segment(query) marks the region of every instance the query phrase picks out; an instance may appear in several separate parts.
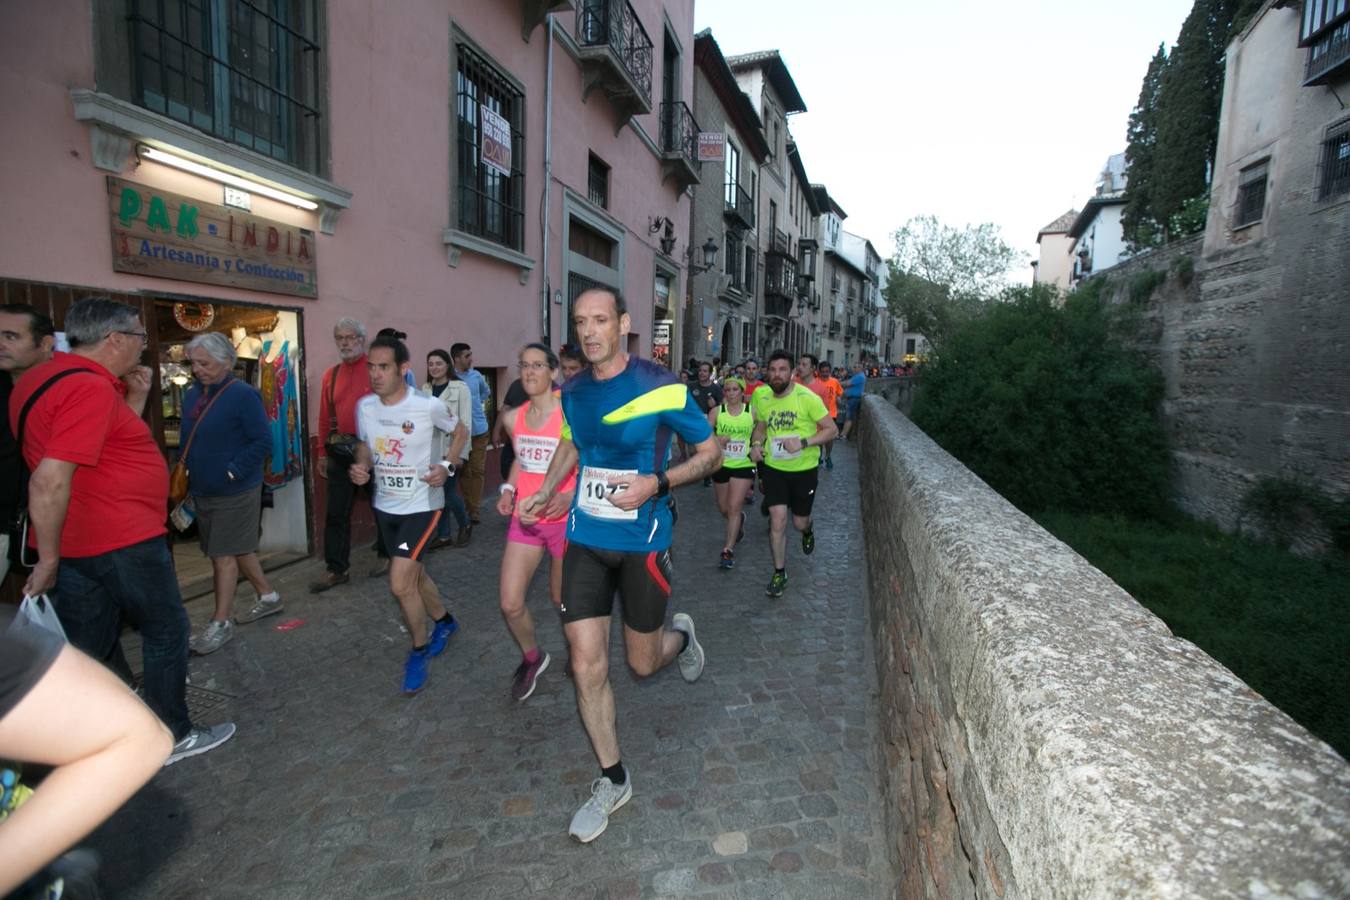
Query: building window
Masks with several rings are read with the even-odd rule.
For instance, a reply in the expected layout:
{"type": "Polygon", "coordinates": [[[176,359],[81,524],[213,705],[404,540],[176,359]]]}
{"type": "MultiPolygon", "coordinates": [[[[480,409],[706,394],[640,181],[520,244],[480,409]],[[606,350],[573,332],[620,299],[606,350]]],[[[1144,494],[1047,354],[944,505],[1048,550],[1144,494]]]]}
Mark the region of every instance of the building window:
{"type": "Polygon", "coordinates": [[[742,337],[741,341],[742,353],[748,358],[753,355],[756,351],[754,331],[750,322],[746,321],[742,323],[742,337]]]}
{"type": "Polygon", "coordinates": [[[588,171],[588,198],[590,202],[602,208],[608,209],[608,200],[610,167],[592,152],[589,156],[588,171]]]}
{"type": "Polygon", "coordinates": [[[523,249],[524,223],[524,96],[504,73],[464,42],[456,43],[457,149],[456,195],[458,229],[519,251],[523,249]],[[484,164],[483,157],[484,120],[497,121],[496,117],[505,120],[510,134],[509,164],[498,155],[496,164],[484,164]],[[501,170],[509,166],[509,175],[501,170]]]}
{"type": "Polygon", "coordinates": [[[1350,119],[1333,126],[1324,142],[1320,162],[1320,173],[1318,199],[1325,200],[1350,192],[1350,119]]]}
{"type": "Polygon", "coordinates": [[[745,260],[744,283],[746,293],[754,295],[756,287],[756,251],[754,247],[750,246],[745,246],[745,260]]]}
{"type": "Polygon", "coordinates": [[[1234,227],[1242,227],[1262,220],[1267,187],[1268,159],[1242,170],[1240,174],[1234,227]]]}
{"type": "Polygon", "coordinates": [[[726,231],[725,235],[724,264],[724,273],[730,277],[729,287],[742,289],[741,266],[741,251],[742,243],[738,236],[732,231],[726,231]]]}
{"type": "Polygon", "coordinates": [[[726,142],[725,177],[725,200],[727,209],[737,209],[737,189],[739,182],[739,151],[735,144],[728,138],[726,142]]]}
{"type": "Polygon", "coordinates": [[[321,48],[318,44],[318,0],[201,0],[171,3],[131,0],[129,12],[135,103],[230,142],[310,172],[318,172],[323,155],[319,148],[320,110],[319,98],[321,48]]]}

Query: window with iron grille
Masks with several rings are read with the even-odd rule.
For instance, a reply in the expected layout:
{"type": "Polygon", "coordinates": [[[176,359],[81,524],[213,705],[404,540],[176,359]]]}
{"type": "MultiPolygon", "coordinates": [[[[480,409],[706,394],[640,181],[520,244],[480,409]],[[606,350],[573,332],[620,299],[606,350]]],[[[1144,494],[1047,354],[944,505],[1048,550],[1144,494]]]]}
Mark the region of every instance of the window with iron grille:
{"type": "Polygon", "coordinates": [[[1262,220],[1266,194],[1268,169],[1268,159],[1242,170],[1240,174],[1234,226],[1239,228],[1262,220]]]}
{"type": "Polygon", "coordinates": [[[756,280],[756,251],[754,247],[750,246],[745,246],[745,253],[744,289],[748,294],[753,294],[755,290],[756,280]]]}
{"type": "Polygon", "coordinates": [[[523,250],[524,220],[524,176],[522,168],[525,154],[524,116],[524,95],[504,73],[465,42],[456,43],[457,152],[456,192],[458,229],[516,250],[523,250]],[[485,164],[482,157],[483,107],[508,122],[510,134],[510,174],[505,174],[494,166],[485,164]]]}
{"type": "Polygon", "coordinates": [[[724,274],[730,276],[730,287],[740,289],[742,285],[742,274],[740,270],[742,259],[741,254],[742,242],[734,232],[726,231],[724,237],[725,242],[724,261],[724,274]]]}
{"type": "Polygon", "coordinates": [[[1333,126],[1329,131],[1321,153],[1318,199],[1325,200],[1350,192],[1350,119],[1333,126]]]}
{"type": "Polygon", "coordinates": [[[131,45],[134,101],[145,108],[309,172],[318,172],[324,155],[320,151],[320,85],[319,0],[130,0],[127,18],[131,45]]]}
{"type": "Polygon", "coordinates": [[[590,202],[602,208],[608,208],[608,192],[610,167],[594,154],[592,152],[589,156],[588,173],[588,198],[590,202]]]}

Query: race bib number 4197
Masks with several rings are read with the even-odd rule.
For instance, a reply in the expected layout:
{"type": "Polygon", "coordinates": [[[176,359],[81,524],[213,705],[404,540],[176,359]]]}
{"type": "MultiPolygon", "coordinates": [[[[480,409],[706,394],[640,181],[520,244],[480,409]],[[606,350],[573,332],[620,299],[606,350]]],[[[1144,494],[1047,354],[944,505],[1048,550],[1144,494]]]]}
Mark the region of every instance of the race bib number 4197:
{"type": "Polygon", "coordinates": [[[610,478],[631,478],[639,474],[634,470],[618,470],[594,467],[582,467],[578,481],[578,507],[584,512],[594,517],[614,520],[633,521],[637,520],[637,510],[624,510],[612,504],[611,499],[627,488],[609,484],[610,478]]]}

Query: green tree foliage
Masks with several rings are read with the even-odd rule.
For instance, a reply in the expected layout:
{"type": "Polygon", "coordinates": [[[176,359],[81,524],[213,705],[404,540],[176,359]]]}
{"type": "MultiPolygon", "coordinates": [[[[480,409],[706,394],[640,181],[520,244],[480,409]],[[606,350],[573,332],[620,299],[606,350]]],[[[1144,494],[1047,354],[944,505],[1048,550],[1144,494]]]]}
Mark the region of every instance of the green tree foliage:
{"type": "Polygon", "coordinates": [[[1128,241],[1137,248],[1149,246],[1157,242],[1160,229],[1152,210],[1152,180],[1157,133],[1158,99],[1163,74],[1167,65],[1165,46],[1161,44],[1149,65],[1136,106],[1129,118],[1125,156],[1128,170],[1128,180],[1125,192],[1126,203],[1122,216],[1123,229],[1128,241]]]}
{"type": "Polygon", "coordinates": [[[994,298],[1006,287],[1010,269],[1025,262],[1025,254],[1015,250],[1003,241],[996,226],[991,223],[958,227],[947,225],[931,215],[912,218],[893,234],[894,254],[888,262],[888,280],[884,294],[892,314],[903,318],[908,330],[922,333],[936,352],[955,327],[976,315],[985,302],[994,298]]]}
{"type": "Polygon", "coordinates": [[[1170,458],[1158,410],[1162,395],[1162,376],[1127,344],[1116,310],[1084,294],[1073,293],[1061,307],[1054,292],[1039,286],[1010,288],[1003,303],[988,304],[983,315],[962,323],[927,369],[913,408],[913,419],[923,430],[1009,500],[1028,513],[1055,510],[1147,517],[1162,513],[1170,487],[1170,458]]]}
{"type": "Polygon", "coordinates": [[[1242,30],[1260,5],[1260,0],[1196,0],[1169,55],[1161,47],[1148,66],[1137,105],[1128,122],[1126,158],[1130,168],[1124,222],[1126,238],[1137,248],[1203,229],[1203,217],[1193,215],[1207,199],[1216,148],[1224,74],[1224,56],[1228,43],[1242,30]]]}

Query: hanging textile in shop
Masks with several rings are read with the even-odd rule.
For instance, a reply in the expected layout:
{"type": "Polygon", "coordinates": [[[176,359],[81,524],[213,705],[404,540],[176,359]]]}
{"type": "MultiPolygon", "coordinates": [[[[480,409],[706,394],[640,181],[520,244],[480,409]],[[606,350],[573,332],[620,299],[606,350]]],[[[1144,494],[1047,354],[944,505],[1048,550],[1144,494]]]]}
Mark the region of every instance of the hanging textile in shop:
{"type": "Polygon", "coordinates": [[[274,488],[302,475],[303,445],[299,426],[298,407],[297,362],[290,350],[290,341],[283,341],[274,357],[271,352],[274,341],[268,340],[263,343],[262,358],[259,365],[259,388],[271,429],[272,445],[264,461],[264,483],[274,488]]]}

